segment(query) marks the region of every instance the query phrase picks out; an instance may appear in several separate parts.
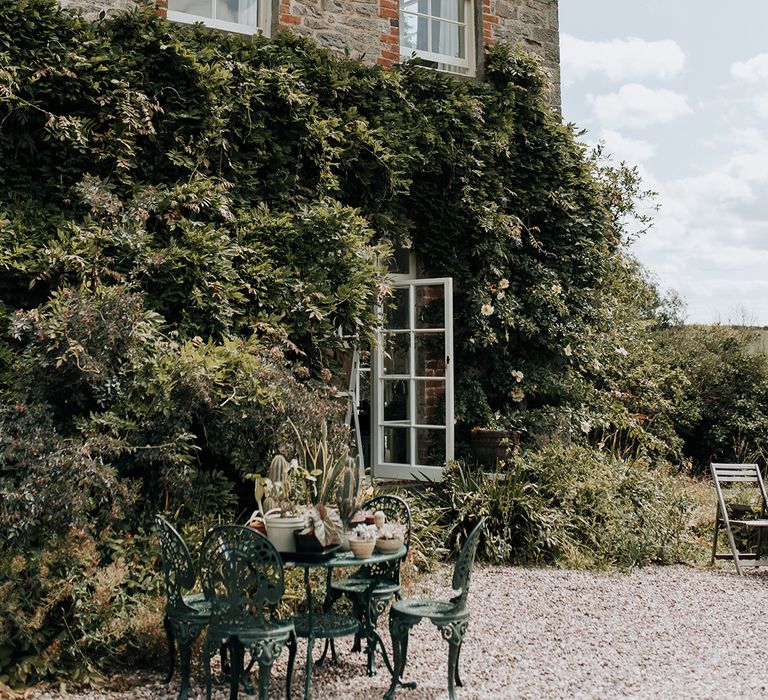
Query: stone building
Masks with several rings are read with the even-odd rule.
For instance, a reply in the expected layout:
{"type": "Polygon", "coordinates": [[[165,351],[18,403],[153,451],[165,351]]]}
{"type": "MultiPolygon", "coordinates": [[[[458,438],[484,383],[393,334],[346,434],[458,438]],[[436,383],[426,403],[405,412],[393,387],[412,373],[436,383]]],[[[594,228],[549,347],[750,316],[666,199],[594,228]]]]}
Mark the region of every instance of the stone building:
{"type": "MultiPolygon", "coordinates": [[[[260,31],[270,36],[285,27],[313,39],[322,46],[348,53],[351,57],[389,67],[403,58],[415,54],[437,69],[473,77],[482,77],[484,48],[497,42],[519,44],[540,57],[552,83],[551,103],[558,109],[560,100],[558,0],[156,0],[157,11],[176,22],[199,22],[226,31],[250,34],[260,31]]],[[[87,15],[94,16],[102,11],[110,13],[126,9],[142,0],[60,0],[63,6],[80,9],[87,15]]]]}
{"type": "MultiPolygon", "coordinates": [[[[550,77],[552,107],[560,108],[558,0],[60,0],[63,5],[82,10],[87,16],[123,11],[138,2],[156,2],[155,10],[172,21],[186,23],[201,22],[219,30],[251,35],[259,31],[271,36],[284,27],[314,40],[320,45],[386,68],[414,54],[437,70],[482,80],[484,48],[497,42],[517,44],[539,56],[550,77]]],[[[393,306],[384,316],[369,362],[356,352],[351,360],[349,388],[340,394],[348,399],[349,421],[354,427],[359,457],[377,478],[440,480],[445,465],[454,455],[453,279],[427,277],[421,263],[412,251],[397,249],[392,266],[393,306]]]]}

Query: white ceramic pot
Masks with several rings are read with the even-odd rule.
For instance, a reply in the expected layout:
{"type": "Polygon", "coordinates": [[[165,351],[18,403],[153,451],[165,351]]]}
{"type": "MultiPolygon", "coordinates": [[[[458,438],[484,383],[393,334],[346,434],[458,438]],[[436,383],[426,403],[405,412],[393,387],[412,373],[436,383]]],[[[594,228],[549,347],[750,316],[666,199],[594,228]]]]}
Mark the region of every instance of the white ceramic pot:
{"type": "Polygon", "coordinates": [[[298,516],[280,517],[279,513],[268,513],[265,517],[265,521],[267,532],[267,537],[279,552],[291,553],[296,551],[294,532],[305,528],[305,520],[304,516],[298,516]]]}

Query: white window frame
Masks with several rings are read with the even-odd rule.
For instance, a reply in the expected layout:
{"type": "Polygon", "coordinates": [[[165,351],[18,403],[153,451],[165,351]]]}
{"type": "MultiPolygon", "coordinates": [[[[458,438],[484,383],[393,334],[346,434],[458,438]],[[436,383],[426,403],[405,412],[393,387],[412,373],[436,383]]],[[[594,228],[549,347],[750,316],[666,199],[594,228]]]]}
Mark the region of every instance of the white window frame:
{"type": "MultiPolygon", "coordinates": [[[[167,14],[167,19],[175,22],[188,24],[201,23],[211,28],[228,32],[252,35],[261,32],[268,36],[271,23],[271,2],[267,0],[256,0],[257,4],[256,11],[257,20],[255,25],[236,23],[174,10],[168,9],[167,14]]],[[[215,13],[216,1],[210,0],[212,7],[212,12],[215,13]]]]}
{"type": "MultiPolygon", "coordinates": [[[[423,17],[429,20],[437,20],[443,23],[461,25],[461,22],[418,12],[405,12],[403,8],[403,0],[400,0],[400,50],[401,58],[406,59],[414,55],[425,60],[438,64],[438,70],[442,70],[442,66],[465,69],[467,75],[473,75],[475,70],[475,23],[474,0],[464,0],[464,38],[466,59],[461,59],[443,54],[426,51],[404,46],[402,42],[402,32],[405,24],[403,18],[405,14],[417,17],[423,17]]],[[[451,68],[444,68],[445,71],[451,68]]]]}
{"type": "MultiPolygon", "coordinates": [[[[452,278],[401,279],[394,282],[394,287],[407,287],[409,291],[410,364],[407,381],[409,382],[409,423],[395,426],[409,429],[409,464],[390,463],[384,461],[384,428],[388,425],[384,421],[384,397],[383,384],[385,377],[383,370],[383,335],[388,329],[381,326],[377,332],[376,347],[372,355],[370,390],[372,408],[371,459],[372,475],[378,479],[397,479],[441,481],[444,467],[435,465],[421,465],[416,462],[416,429],[445,428],[445,457],[447,462],[454,458],[454,384],[453,361],[453,317],[452,278]],[[415,374],[415,354],[413,330],[415,326],[414,312],[415,308],[414,289],[419,286],[435,286],[442,285],[444,290],[445,384],[445,426],[419,425],[416,419],[416,397],[415,384],[418,379],[415,374]]],[[[387,379],[397,379],[386,374],[387,379]]]]}

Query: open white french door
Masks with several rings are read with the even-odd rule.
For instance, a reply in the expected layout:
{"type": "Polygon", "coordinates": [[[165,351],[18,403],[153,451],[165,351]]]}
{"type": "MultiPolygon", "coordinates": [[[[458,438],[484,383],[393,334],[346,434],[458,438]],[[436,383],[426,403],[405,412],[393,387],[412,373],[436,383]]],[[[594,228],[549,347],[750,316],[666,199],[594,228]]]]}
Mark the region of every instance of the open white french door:
{"type": "Polygon", "coordinates": [[[394,298],[383,315],[377,345],[372,357],[373,426],[372,457],[375,478],[396,479],[441,480],[445,462],[453,458],[454,407],[453,402],[453,362],[452,281],[449,277],[403,281],[394,284],[394,298]]]}

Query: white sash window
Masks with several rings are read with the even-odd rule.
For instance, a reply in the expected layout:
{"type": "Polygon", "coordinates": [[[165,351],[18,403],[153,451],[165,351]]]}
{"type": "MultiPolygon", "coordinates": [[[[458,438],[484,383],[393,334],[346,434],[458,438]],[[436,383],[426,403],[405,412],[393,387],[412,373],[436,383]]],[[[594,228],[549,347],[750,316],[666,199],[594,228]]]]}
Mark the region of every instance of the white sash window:
{"type": "Polygon", "coordinates": [[[401,55],[406,58],[415,53],[419,57],[434,64],[436,68],[455,72],[470,73],[474,70],[473,56],[474,52],[473,12],[471,0],[400,0],[400,35],[401,55]]]}
{"type": "Polygon", "coordinates": [[[175,22],[190,23],[201,22],[207,26],[225,31],[248,34],[254,34],[261,30],[267,33],[269,28],[268,3],[264,0],[207,0],[168,0],[168,19],[175,22]]]}

